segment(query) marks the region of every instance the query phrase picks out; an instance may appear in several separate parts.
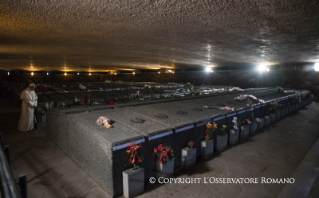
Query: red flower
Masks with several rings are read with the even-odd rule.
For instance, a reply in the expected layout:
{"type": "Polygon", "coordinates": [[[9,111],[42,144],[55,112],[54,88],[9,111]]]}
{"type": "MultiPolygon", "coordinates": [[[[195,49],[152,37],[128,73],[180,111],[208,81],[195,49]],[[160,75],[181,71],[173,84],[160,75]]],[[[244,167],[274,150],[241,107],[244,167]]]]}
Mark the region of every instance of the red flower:
{"type": "Polygon", "coordinates": [[[209,138],[208,134],[207,136],[206,134],[205,139],[208,140],[209,138]]]}

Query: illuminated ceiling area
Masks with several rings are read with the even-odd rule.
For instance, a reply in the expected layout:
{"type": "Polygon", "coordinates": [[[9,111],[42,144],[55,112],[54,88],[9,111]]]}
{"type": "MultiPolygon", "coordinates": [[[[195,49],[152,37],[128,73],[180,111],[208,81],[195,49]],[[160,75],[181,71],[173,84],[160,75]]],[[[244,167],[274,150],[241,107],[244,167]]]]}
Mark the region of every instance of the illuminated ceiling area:
{"type": "Polygon", "coordinates": [[[270,0],[266,1],[254,0],[154,0],[81,0],[73,1],[51,0],[0,0],[0,70],[55,71],[71,71],[104,72],[118,70],[132,71],[142,69],[160,70],[161,69],[215,67],[267,64],[306,63],[312,63],[319,62],[319,0],[270,0]]]}

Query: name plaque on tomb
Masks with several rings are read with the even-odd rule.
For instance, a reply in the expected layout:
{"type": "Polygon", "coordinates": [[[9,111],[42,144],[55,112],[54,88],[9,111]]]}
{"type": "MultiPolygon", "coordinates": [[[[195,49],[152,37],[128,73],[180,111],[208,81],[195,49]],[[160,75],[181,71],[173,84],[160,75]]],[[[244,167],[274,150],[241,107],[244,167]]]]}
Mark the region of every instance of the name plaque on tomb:
{"type": "Polygon", "coordinates": [[[128,147],[130,145],[135,144],[139,144],[145,142],[145,139],[144,138],[142,139],[131,142],[122,144],[115,146],[112,147],[112,151],[114,151],[122,149],[128,147]]]}
{"type": "Polygon", "coordinates": [[[196,123],[197,127],[199,127],[205,125],[212,120],[210,119],[212,118],[209,118],[207,119],[202,120],[198,122],[197,121],[197,125],[196,123]]]}
{"type": "Polygon", "coordinates": [[[193,126],[195,125],[189,125],[184,127],[176,129],[175,130],[176,133],[187,130],[195,127],[193,126]]]}
{"type": "Polygon", "coordinates": [[[170,131],[163,133],[152,136],[150,136],[149,135],[148,140],[154,140],[165,136],[173,134],[173,131],[170,131]]]}
{"type": "Polygon", "coordinates": [[[225,116],[221,116],[219,117],[213,118],[213,122],[223,119],[225,119],[225,116]]]}
{"type": "Polygon", "coordinates": [[[235,111],[234,113],[226,114],[226,117],[231,117],[236,115],[237,113],[235,111]]]}
{"type": "Polygon", "coordinates": [[[241,110],[237,112],[237,114],[241,114],[246,112],[246,110],[241,110]]]}

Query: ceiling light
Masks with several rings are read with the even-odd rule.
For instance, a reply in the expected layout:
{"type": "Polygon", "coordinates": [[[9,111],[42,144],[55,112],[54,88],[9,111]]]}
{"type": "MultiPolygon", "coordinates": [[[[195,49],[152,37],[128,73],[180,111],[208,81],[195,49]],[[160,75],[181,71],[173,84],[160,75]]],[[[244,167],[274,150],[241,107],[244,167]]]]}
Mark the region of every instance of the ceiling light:
{"type": "Polygon", "coordinates": [[[205,67],[205,71],[206,73],[210,73],[213,72],[211,68],[212,67],[205,67]]]}
{"type": "Polygon", "coordinates": [[[319,63],[315,63],[314,68],[315,71],[319,71],[319,63]]]}
{"type": "Polygon", "coordinates": [[[264,65],[259,65],[258,64],[257,69],[259,72],[263,72],[266,71],[266,66],[264,65]]]}

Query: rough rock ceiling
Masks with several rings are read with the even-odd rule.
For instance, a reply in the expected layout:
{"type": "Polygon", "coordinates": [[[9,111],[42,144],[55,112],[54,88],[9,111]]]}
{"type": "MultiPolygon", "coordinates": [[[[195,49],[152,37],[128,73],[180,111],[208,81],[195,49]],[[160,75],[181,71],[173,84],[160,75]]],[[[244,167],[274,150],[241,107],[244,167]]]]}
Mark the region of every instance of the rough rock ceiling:
{"type": "Polygon", "coordinates": [[[125,69],[155,69],[171,67],[218,66],[266,63],[281,63],[312,62],[319,61],[319,0],[314,0],[0,0],[0,69],[87,71],[101,71],[125,69]]]}

